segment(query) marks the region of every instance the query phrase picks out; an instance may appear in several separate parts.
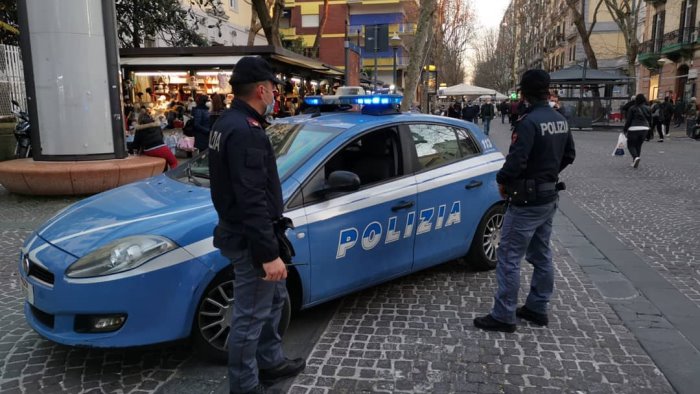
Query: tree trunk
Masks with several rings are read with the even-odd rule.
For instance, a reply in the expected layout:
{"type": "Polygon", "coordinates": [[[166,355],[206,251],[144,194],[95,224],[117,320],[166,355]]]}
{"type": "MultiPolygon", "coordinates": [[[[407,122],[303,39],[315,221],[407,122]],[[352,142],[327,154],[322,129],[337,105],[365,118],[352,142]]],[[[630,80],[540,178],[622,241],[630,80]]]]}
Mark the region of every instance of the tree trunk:
{"type": "Polygon", "coordinates": [[[319,27],[315,38],[312,50],[314,57],[319,58],[320,56],[320,43],[321,39],[327,20],[329,12],[329,0],[323,0],[323,12],[319,27]]]}
{"type": "Polygon", "coordinates": [[[411,50],[405,81],[406,81],[403,99],[401,105],[401,110],[405,111],[409,110],[414,100],[416,88],[419,82],[428,38],[431,28],[433,17],[434,19],[437,4],[437,0],[421,0],[421,9],[415,38],[411,50]]]}
{"type": "Polygon", "coordinates": [[[141,44],[140,37],[140,30],[139,19],[140,11],[136,1],[133,3],[132,24],[132,48],[140,48],[141,44]]]}
{"type": "Polygon", "coordinates": [[[251,16],[250,28],[247,40],[247,45],[249,46],[253,46],[255,41],[255,37],[257,36],[257,32],[261,29],[261,25],[258,22],[257,13],[252,11],[251,16]]]}
{"type": "MultiPolygon", "coordinates": [[[[589,68],[597,69],[598,65],[596,56],[590,42],[590,37],[597,20],[597,14],[604,0],[593,0],[597,2],[592,19],[587,29],[584,16],[576,7],[577,0],[566,0],[566,4],[573,14],[573,22],[580,36],[583,48],[589,63],[589,68]]],[[[582,0],[581,5],[585,7],[588,3],[582,0]]],[[[587,12],[587,10],[583,10],[583,12],[587,12]]]]}
{"type": "Polygon", "coordinates": [[[284,0],[275,0],[274,3],[272,16],[271,17],[265,0],[252,0],[253,8],[257,15],[269,45],[278,48],[282,48],[281,40],[279,34],[279,18],[284,6],[284,0]]]}

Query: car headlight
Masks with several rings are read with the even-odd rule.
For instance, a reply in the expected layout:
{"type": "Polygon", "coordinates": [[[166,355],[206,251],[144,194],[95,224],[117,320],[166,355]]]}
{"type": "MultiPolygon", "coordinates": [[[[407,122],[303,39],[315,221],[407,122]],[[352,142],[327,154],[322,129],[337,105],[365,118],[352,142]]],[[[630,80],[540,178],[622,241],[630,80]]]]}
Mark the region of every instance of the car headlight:
{"type": "Polygon", "coordinates": [[[73,278],[81,278],[110,275],[133,269],[156,257],[176,248],[176,244],[167,238],[151,235],[133,236],[120,239],[110,243],[81,258],[66,269],[66,276],[73,278]]]}

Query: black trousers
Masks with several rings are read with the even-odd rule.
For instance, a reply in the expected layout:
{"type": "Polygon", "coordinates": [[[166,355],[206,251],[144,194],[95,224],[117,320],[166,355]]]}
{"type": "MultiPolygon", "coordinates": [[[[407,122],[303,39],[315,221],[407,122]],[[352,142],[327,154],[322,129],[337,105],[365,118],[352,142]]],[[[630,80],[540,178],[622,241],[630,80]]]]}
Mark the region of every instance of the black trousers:
{"type": "Polygon", "coordinates": [[[660,119],[658,118],[653,118],[652,121],[652,126],[649,130],[647,134],[647,138],[645,139],[649,140],[653,139],[654,135],[654,130],[655,128],[658,132],[660,140],[661,139],[665,138],[663,136],[662,123],[660,119]]]}
{"type": "Polygon", "coordinates": [[[647,130],[629,130],[627,133],[627,144],[629,152],[633,159],[640,157],[641,153],[641,148],[647,134],[647,130]]]}

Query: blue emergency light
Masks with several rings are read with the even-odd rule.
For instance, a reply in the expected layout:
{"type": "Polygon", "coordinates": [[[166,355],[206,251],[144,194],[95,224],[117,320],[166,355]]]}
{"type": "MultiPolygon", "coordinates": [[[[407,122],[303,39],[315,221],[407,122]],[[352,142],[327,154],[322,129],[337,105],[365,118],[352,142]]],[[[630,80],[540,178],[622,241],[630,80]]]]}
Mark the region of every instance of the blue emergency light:
{"type": "Polygon", "coordinates": [[[385,106],[398,105],[402,102],[403,95],[389,94],[391,95],[361,95],[339,96],[308,96],[304,98],[305,103],[310,106],[333,105],[344,105],[385,106]]]}

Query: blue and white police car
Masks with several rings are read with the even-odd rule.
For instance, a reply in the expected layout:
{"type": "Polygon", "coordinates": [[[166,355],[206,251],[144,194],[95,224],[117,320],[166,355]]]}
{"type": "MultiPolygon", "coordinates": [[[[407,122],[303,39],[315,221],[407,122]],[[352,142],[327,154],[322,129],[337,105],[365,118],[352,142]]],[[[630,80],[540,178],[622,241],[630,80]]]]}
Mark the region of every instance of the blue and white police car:
{"type": "MultiPolygon", "coordinates": [[[[296,227],[287,231],[296,253],[289,270],[288,287],[291,301],[279,330],[285,330],[292,308],[306,308],[425,268],[460,258],[476,269],[493,269],[504,211],[494,176],[505,160],[476,125],[455,119],[396,111],[401,96],[357,96],[307,97],[306,104],[319,107],[309,113],[279,120],[267,129],[277,156],[286,214],[296,227]],[[335,106],[335,112],[323,112],[329,105],[335,106]]],[[[229,263],[212,244],[212,232],[218,218],[209,197],[207,156],[204,152],[188,164],[167,173],[96,195],[64,209],[33,233],[21,248],[19,269],[26,298],[24,309],[28,324],[43,337],[66,345],[96,347],[129,347],[170,341],[191,337],[208,354],[225,358],[233,294],[233,274],[229,263]]]]}

